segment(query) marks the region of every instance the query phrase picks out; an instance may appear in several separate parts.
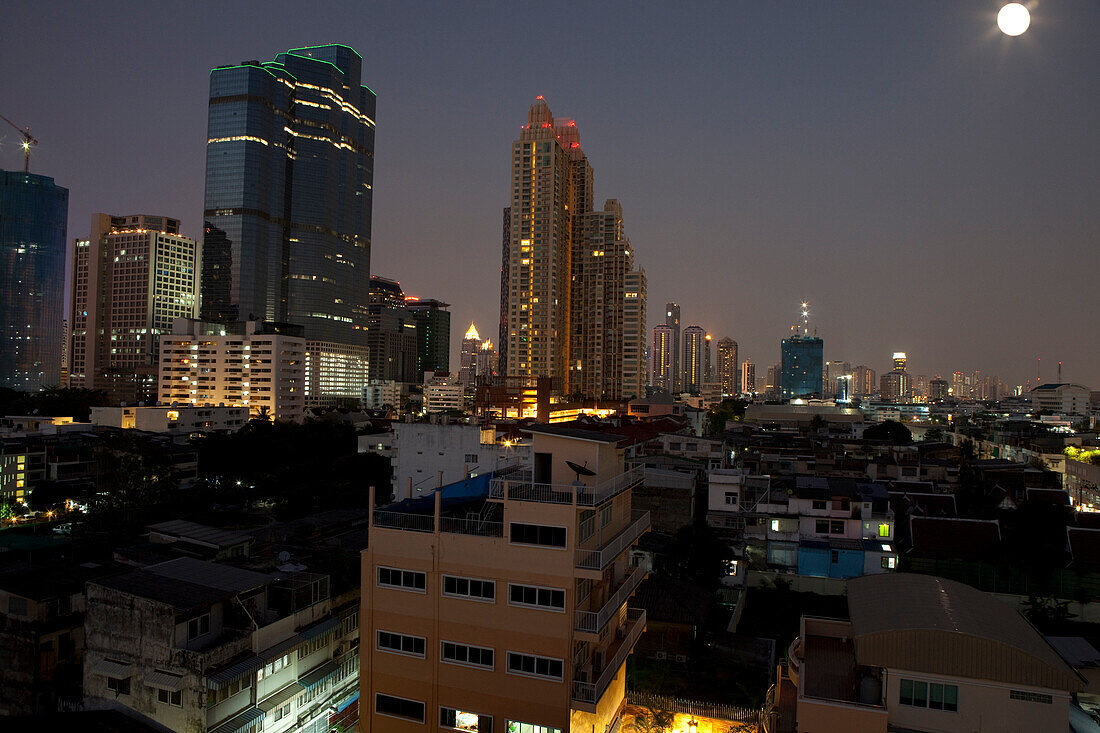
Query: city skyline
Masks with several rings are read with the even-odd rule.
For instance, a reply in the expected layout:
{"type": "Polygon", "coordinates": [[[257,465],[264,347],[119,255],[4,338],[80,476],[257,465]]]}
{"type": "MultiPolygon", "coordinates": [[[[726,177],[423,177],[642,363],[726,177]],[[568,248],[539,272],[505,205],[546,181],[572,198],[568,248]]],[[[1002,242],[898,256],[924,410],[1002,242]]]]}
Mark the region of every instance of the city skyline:
{"type": "MultiPolygon", "coordinates": [[[[1060,360],[1065,381],[1100,384],[1100,368],[1074,320],[1057,314],[1088,312],[1088,269],[1064,266],[1087,258],[1100,230],[1093,166],[1100,143],[1089,132],[1100,118],[1098,80],[1081,72],[1100,61],[1095,39],[1100,10],[1093,4],[1051,2],[1034,11],[1030,32],[1012,40],[995,31],[997,3],[915,9],[856,3],[827,8],[646,8],[622,17],[623,38],[650,39],[661,53],[629,65],[615,56],[624,46],[579,52],[544,74],[500,64],[520,46],[553,47],[564,33],[501,35],[502,42],[440,68],[471,36],[518,25],[533,12],[500,6],[491,13],[438,8],[427,23],[409,23],[410,7],[350,12],[337,37],[328,18],[303,18],[291,31],[278,28],[244,5],[220,27],[209,28],[202,3],[170,16],[178,37],[203,33],[198,45],[133,32],[166,24],[167,10],[135,8],[126,32],[87,33],[101,21],[75,5],[68,13],[36,18],[14,8],[12,21],[27,30],[1,51],[5,59],[26,58],[35,43],[37,63],[3,82],[6,115],[31,128],[42,143],[31,152],[31,172],[52,177],[71,192],[68,238],[85,238],[84,224],[95,211],[169,212],[182,219],[181,234],[200,239],[205,112],[210,68],[306,44],[344,42],[364,55],[364,77],[380,95],[373,271],[405,281],[411,294],[450,301],[456,322],[495,322],[500,211],[509,184],[498,163],[515,134],[515,110],[539,95],[584,120],[586,145],[601,176],[600,190],[614,192],[630,215],[631,239],[647,256],[650,301],[681,303],[687,321],[739,342],[742,359],[773,364],[798,299],[811,301],[827,359],[865,363],[883,374],[895,349],[912,353],[912,372],[931,375],[978,369],[1013,384],[1034,383],[1036,357],[1042,357],[1045,383],[1053,380],[1060,360]],[[91,79],[109,78],[123,97],[158,83],[150,105],[121,119],[91,79]],[[464,144],[458,147],[433,134],[432,107],[452,112],[464,144]],[[602,66],[615,73],[617,85],[566,82],[569,70],[602,66]],[[665,95],[648,110],[631,104],[651,84],[665,95]],[[657,131],[662,155],[633,156],[657,131]],[[677,262],[707,262],[707,267],[670,267],[659,255],[673,252],[677,262]],[[689,33],[705,41],[672,55],[689,33]],[[173,172],[150,181],[139,175],[144,168],[173,172]],[[435,216],[407,216],[412,206],[435,216]],[[434,259],[448,266],[417,267],[434,259]]],[[[23,155],[9,133],[0,151],[0,168],[18,171],[23,155]]],[[[601,7],[582,10],[581,34],[593,34],[611,11],[601,7]]],[[[658,324],[660,311],[650,309],[648,327],[658,324]]]]}

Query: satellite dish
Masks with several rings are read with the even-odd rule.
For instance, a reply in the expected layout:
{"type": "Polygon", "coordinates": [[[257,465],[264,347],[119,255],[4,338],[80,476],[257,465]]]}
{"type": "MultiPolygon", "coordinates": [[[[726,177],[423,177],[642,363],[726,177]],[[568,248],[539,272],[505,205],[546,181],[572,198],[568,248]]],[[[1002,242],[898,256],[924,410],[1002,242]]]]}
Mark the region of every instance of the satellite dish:
{"type": "Polygon", "coordinates": [[[282,551],[278,553],[277,559],[280,564],[284,564],[290,561],[291,557],[290,553],[286,551],[282,551]]]}
{"type": "Polygon", "coordinates": [[[585,465],[580,465],[568,460],[566,462],[570,469],[574,471],[577,475],[576,478],[577,482],[580,482],[580,476],[596,476],[596,472],[586,467],[586,461],[585,465]]]}

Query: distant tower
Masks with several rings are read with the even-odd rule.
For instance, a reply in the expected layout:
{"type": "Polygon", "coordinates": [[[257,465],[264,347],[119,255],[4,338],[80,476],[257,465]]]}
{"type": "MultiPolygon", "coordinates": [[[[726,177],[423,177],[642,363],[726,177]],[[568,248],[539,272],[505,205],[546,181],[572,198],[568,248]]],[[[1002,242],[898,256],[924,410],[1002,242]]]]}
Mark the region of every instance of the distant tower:
{"type": "Polygon", "coordinates": [[[651,364],[650,375],[651,385],[661,391],[666,392],[672,392],[674,388],[673,369],[673,329],[666,325],[658,325],[652,329],[652,346],[650,352],[651,364]]]}
{"type": "Polygon", "coordinates": [[[738,344],[730,338],[726,337],[717,342],[717,380],[721,386],[723,396],[731,396],[739,393],[738,344]]]}
{"type": "Polygon", "coordinates": [[[477,371],[477,364],[478,356],[481,350],[482,342],[476,326],[472,323],[462,339],[458,377],[461,384],[469,386],[474,384],[477,371]]]}
{"type": "Polygon", "coordinates": [[[708,344],[706,331],[701,326],[693,325],[683,330],[683,349],[681,387],[685,392],[699,392],[706,378],[708,344]]]}
{"type": "Polygon", "coordinates": [[[755,385],[756,380],[755,373],[755,364],[750,360],[746,360],[741,364],[740,387],[742,393],[750,395],[754,394],[756,390],[755,385]]]}
{"type": "Polygon", "coordinates": [[[667,302],[666,307],[665,325],[671,329],[671,378],[670,391],[680,391],[682,384],[681,359],[681,342],[680,306],[674,302],[667,302]]]}
{"type": "Polygon", "coordinates": [[[781,342],[780,395],[784,398],[789,399],[822,395],[823,355],[823,340],[814,336],[809,336],[809,306],[805,301],[801,305],[801,318],[798,325],[792,328],[793,334],[781,342]]]}

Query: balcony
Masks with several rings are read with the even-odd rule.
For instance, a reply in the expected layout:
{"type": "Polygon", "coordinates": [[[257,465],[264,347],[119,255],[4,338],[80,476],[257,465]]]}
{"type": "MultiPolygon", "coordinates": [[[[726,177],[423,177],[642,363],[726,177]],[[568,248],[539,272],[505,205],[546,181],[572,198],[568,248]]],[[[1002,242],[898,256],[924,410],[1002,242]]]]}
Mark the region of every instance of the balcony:
{"type": "Polygon", "coordinates": [[[629,609],[626,623],[621,630],[623,634],[622,639],[615,651],[609,658],[600,675],[594,682],[575,678],[573,682],[572,697],[573,707],[578,710],[595,713],[597,704],[633,649],[645,629],[646,621],[646,612],[641,609],[629,609]]]}
{"type": "MultiPolygon", "coordinates": [[[[475,515],[471,516],[440,516],[438,531],[444,533],[499,538],[504,537],[504,526],[502,522],[475,515]]],[[[425,533],[436,533],[434,514],[422,514],[413,512],[376,509],[373,515],[373,527],[425,533]]]]}
{"type": "Polygon", "coordinates": [[[525,469],[512,471],[502,474],[491,481],[489,491],[489,499],[505,499],[543,503],[572,505],[594,507],[639,484],[644,478],[644,466],[638,465],[596,486],[557,484],[534,482],[531,471],[525,469]]]}
{"type": "Polygon", "coordinates": [[[610,620],[630,597],[647,574],[643,568],[635,568],[624,580],[617,590],[613,593],[598,611],[575,611],[574,630],[581,633],[600,634],[610,620]]]}
{"type": "Polygon", "coordinates": [[[629,547],[643,534],[650,528],[650,515],[648,511],[634,511],[632,523],[620,533],[598,549],[576,549],[575,568],[601,572],[609,566],[623,551],[629,547]]]}

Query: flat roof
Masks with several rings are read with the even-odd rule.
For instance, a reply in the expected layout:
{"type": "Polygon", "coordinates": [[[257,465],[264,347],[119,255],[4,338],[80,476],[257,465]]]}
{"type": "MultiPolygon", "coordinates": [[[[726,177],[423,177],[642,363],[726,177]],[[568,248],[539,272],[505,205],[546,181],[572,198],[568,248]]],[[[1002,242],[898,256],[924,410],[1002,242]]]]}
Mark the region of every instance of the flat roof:
{"type": "Polygon", "coordinates": [[[212,545],[220,548],[224,548],[251,541],[251,536],[245,533],[229,530],[224,530],[184,520],[173,520],[146,526],[148,530],[157,533],[181,538],[199,543],[212,545]]]}
{"type": "Polygon", "coordinates": [[[529,432],[533,433],[611,444],[618,443],[625,440],[627,436],[585,429],[539,425],[525,428],[529,432]]]}

